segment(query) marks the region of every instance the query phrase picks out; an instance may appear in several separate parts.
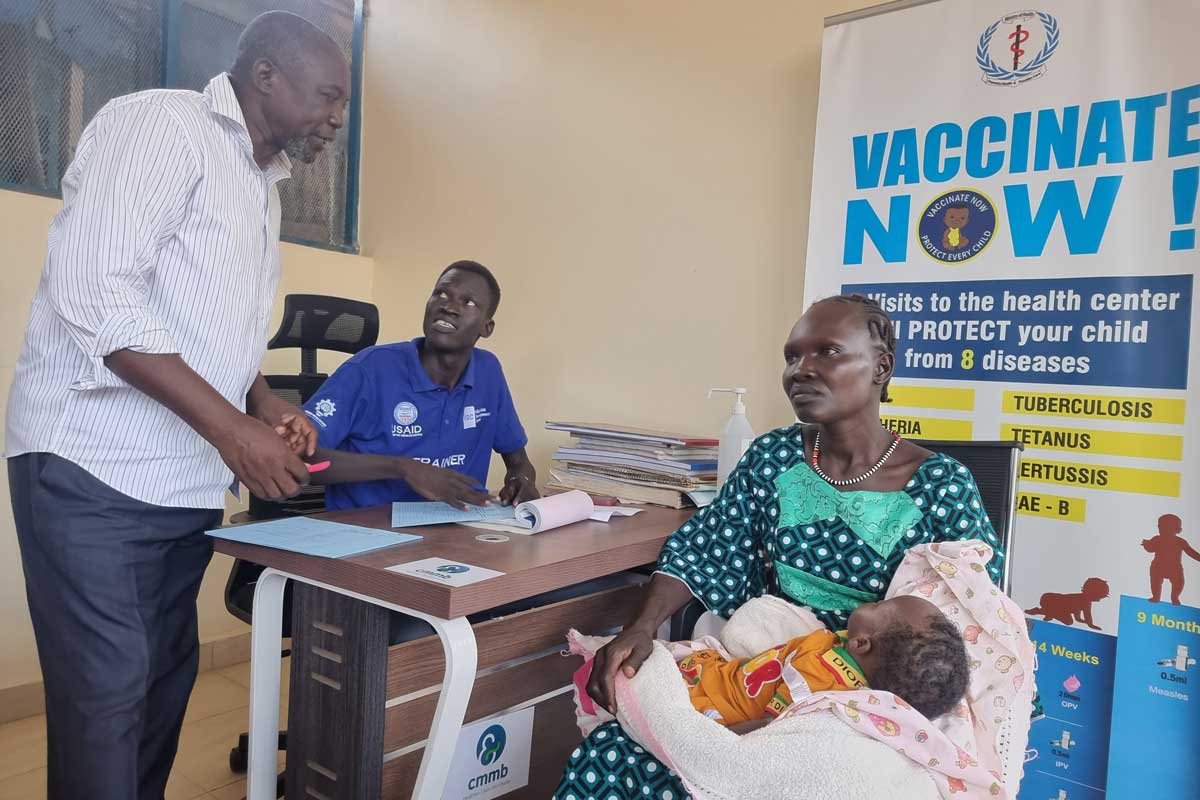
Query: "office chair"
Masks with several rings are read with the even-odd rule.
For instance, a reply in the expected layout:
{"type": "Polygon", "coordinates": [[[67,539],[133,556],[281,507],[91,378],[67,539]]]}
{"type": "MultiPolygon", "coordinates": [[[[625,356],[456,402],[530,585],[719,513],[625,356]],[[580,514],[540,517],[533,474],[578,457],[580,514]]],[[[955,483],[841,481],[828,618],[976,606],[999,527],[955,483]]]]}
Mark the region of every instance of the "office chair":
{"type": "Polygon", "coordinates": [[[961,441],[912,439],[914,443],[931,451],[950,456],[966,466],[974,478],[983,504],[1005,554],[1002,576],[998,586],[1006,595],[1011,593],[1012,568],[1014,549],[1014,525],[1020,457],[1025,445],[1017,441],[961,441]]]}
{"type": "MultiPolygon", "coordinates": [[[[353,354],[375,344],[378,337],[379,319],[377,307],[371,303],[320,295],[289,294],[285,298],[284,312],[279,329],[267,345],[267,349],[299,348],[301,352],[300,374],[294,375],[265,375],[265,380],[273,393],[299,407],[315,394],[328,376],[317,369],[317,350],[323,349],[353,354]]],[[[317,513],[325,509],[324,487],[307,485],[296,497],[277,502],[250,496],[247,518],[254,521],[317,513]]],[[[257,580],[264,567],[237,559],[231,570],[225,590],[226,609],[234,616],[250,625],[252,618],[253,598],[257,580]]],[[[247,771],[248,737],[243,733],[229,755],[230,769],[238,774],[247,771]]],[[[291,608],[291,586],[284,597],[283,635],[290,638],[291,608]]],[[[280,732],[279,749],[286,750],[286,732],[280,732]]],[[[282,797],[282,775],[276,792],[282,797]]]]}

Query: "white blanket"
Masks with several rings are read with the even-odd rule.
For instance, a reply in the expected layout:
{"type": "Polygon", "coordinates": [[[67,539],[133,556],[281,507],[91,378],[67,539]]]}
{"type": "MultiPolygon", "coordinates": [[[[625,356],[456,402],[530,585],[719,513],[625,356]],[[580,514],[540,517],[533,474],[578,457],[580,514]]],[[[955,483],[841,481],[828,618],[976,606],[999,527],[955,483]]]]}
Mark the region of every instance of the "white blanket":
{"type": "MultiPolygon", "coordinates": [[[[657,643],[634,679],[617,678],[618,719],[628,733],[678,774],[687,789],[699,800],[791,800],[801,797],[877,800],[882,797],[904,800],[990,800],[1016,797],[1032,699],[1034,655],[1020,610],[990,583],[985,567],[993,552],[984,544],[974,541],[919,546],[909,551],[894,578],[888,596],[917,593],[933,602],[962,630],[973,670],[967,698],[958,709],[932,723],[897,697],[881,691],[821,692],[797,701],[780,718],[754,732],[739,737],[693,708],[675,662],[694,650],[713,646],[736,658],[749,656],[814,629],[815,618],[775,598],[760,598],[744,604],[721,633],[721,642],[709,636],[695,642],[657,643]],[[1008,734],[1016,768],[1008,770],[999,746],[1002,729],[1008,734]]],[[[608,716],[581,693],[582,676],[576,681],[580,728],[586,733],[608,716]]],[[[568,636],[572,651],[589,658],[608,638],[585,637],[574,631],[568,636]]]]}

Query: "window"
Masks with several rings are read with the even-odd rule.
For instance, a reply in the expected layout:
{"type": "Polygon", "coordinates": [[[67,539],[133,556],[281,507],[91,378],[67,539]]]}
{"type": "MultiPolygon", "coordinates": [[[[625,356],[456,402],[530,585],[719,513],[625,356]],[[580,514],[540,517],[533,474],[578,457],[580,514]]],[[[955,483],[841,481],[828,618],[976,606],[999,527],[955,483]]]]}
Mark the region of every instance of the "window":
{"type": "Polygon", "coordinates": [[[296,165],[292,178],[280,185],[283,239],[345,250],[356,250],[363,0],[0,0],[0,187],[59,196],[61,181],[83,128],[100,107],[113,97],[149,88],[166,87],[202,90],[210,78],[230,66],[241,30],[257,14],[278,8],[298,13],[329,33],[341,46],[352,66],[353,95],[345,124],[333,146],[313,165],[296,165]]]}

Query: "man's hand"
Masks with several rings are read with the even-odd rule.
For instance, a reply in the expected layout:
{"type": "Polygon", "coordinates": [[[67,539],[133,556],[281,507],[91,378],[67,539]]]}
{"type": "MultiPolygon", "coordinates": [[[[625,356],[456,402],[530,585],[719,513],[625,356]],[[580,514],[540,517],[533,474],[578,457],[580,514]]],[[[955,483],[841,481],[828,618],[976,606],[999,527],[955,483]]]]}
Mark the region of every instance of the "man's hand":
{"type": "Polygon", "coordinates": [[[256,378],[247,396],[247,412],[273,429],[284,439],[295,454],[302,457],[312,457],[318,444],[318,434],[307,417],[300,409],[272,393],[261,373],[256,378]]]}
{"type": "Polygon", "coordinates": [[[480,488],[474,479],[453,470],[437,467],[414,460],[405,459],[402,478],[414,492],[429,500],[445,502],[454,507],[464,511],[468,505],[481,506],[488,505],[496,499],[480,488]]]}
{"type": "Polygon", "coordinates": [[[274,429],[277,434],[281,436],[296,455],[303,457],[311,457],[315,452],[318,442],[318,432],[304,413],[289,412],[281,415],[279,424],[274,429]]]}
{"type": "Polygon", "coordinates": [[[536,472],[528,457],[527,451],[523,447],[515,451],[501,455],[506,467],[506,476],[504,485],[499,496],[500,501],[506,505],[513,505],[530,500],[537,499],[539,495],[536,485],[536,472]]]}
{"type": "Polygon", "coordinates": [[[302,485],[308,484],[308,473],[304,464],[283,438],[264,423],[247,415],[238,414],[213,442],[226,465],[233,471],[238,480],[245,484],[255,495],[268,500],[279,500],[296,495],[302,485]]]}
{"type": "Polygon", "coordinates": [[[509,473],[506,477],[505,482],[499,494],[499,501],[505,505],[515,505],[540,498],[540,494],[533,481],[528,475],[509,473]]]}

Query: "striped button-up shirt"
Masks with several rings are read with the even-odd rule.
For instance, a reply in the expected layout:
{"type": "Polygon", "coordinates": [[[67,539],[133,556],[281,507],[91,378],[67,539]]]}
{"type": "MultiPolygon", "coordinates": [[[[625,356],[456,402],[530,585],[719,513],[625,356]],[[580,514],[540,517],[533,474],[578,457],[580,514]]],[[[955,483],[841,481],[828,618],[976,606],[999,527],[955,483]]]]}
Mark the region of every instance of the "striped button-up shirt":
{"type": "Polygon", "coordinates": [[[51,224],[46,258],[9,399],[6,430],[6,455],[45,451],[69,459],[112,488],[143,502],[169,507],[220,508],[233,477],[215,449],[172,412],[107,370],[103,357],[122,349],[153,354],[177,354],[231,403],[242,410],[264,354],[272,302],[278,284],[280,208],[276,182],[291,175],[288,156],[280,152],[264,170],[256,164],[244,117],[227,74],[211,80],[203,93],[156,89],[115,99],[103,107],[81,135],[75,158],[62,181],[64,207],[51,224]]]}

